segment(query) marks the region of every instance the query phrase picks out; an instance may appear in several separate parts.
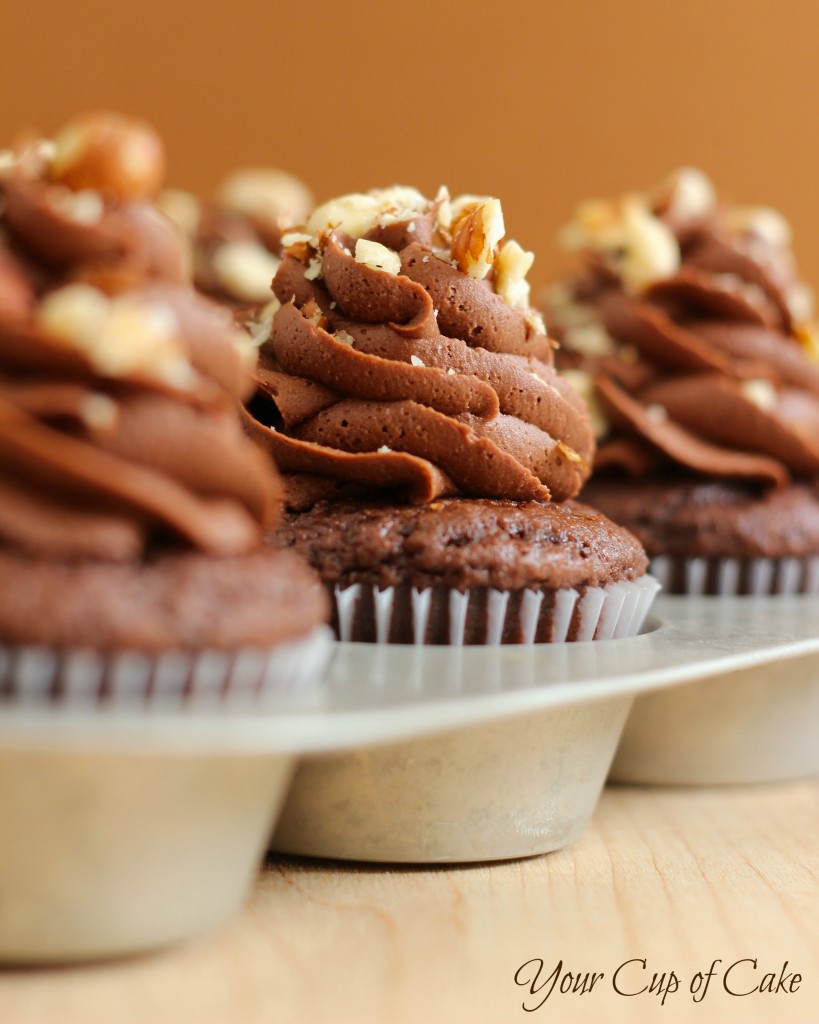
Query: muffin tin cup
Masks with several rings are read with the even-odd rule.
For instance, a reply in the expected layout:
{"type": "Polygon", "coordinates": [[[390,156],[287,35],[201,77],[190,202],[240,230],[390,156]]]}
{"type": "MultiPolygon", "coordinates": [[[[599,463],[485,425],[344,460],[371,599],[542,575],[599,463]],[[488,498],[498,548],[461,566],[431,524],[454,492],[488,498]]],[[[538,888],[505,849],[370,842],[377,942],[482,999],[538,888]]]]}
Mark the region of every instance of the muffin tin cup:
{"type": "Polygon", "coordinates": [[[248,648],[236,650],[169,651],[156,654],[137,651],[105,652],[84,649],[56,650],[38,646],[0,647],[0,697],[29,702],[52,700],[68,703],[104,702],[114,704],[154,702],[161,704],[200,704],[210,702],[255,703],[264,698],[298,692],[319,678],[330,654],[332,637],[327,627],[320,627],[305,637],[270,649],[248,648]]]}
{"type": "MultiPolygon", "coordinates": [[[[612,767],[611,781],[657,785],[713,785],[775,782],[819,773],[819,653],[792,651],[785,658],[772,654],[764,662],[712,673],[702,682],[649,692],[636,698],[612,767]]],[[[762,642],[819,636],[819,596],[810,594],[734,596],[726,592],[720,596],[664,595],[658,603],[661,613],[695,635],[707,629],[723,637],[726,648],[736,635],[754,631],[762,642]]],[[[768,564],[763,581],[768,586],[777,572],[768,564]]],[[[796,580],[795,570],[785,570],[786,579],[796,580]]]]}
{"type": "Polygon", "coordinates": [[[0,752],[0,814],[6,838],[0,846],[0,962],[10,964],[74,962],[143,952],[184,939],[222,923],[239,909],[249,890],[293,769],[294,757],[196,754],[172,755],[134,750],[83,750],[6,744],[0,752]]]}
{"type": "Polygon", "coordinates": [[[450,646],[557,643],[630,637],[638,632],[660,586],[650,575],[637,580],[614,583],[606,586],[548,591],[529,589],[508,591],[485,587],[461,591],[443,587],[417,588],[409,586],[382,588],[360,583],[332,589],[334,627],[341,641],[430,644],[450,646]]]}
{"type": "Polygon", "coordinates": [[[310,700],[333,648],[331,632],[324,627],[301,640],[269,650],[178,652],[150,656],[134,652],[52,651],[40,648],[5,648],[0,651],[0,728],[0,818],[8,840],[0,845],[0,963],[60,963],[143,952],[194,935],[221,922],[239,909],[253,880],[295,764],[295,756],[284,742],[251,744],[233,732],[238,715],[310,700]]]}
{"type": "Polygon", "coordinates": [[[499,860],[545,853],[564,847],[578,838],[592,815],[632,701],[628,695],[597,702],[537,712],[525,717],[480,724],[386,747],[367,748],[348,754],[308,758],[300,763],[271,847],[283,853],[375,862],[433,863],[499,860]]]}
{"type": "Polygon", "coordinates": [[[819,594],[819,558],[757,558],[753,559],[658,556],[652,559],[650,569],[666,593],[696,596],[747,596],[819,594]]]}
{"type": "MultiPolygon", "coordinates": [[[[550,852],[573,842],[588,822],[602,788],[633,697],[621,695],[589,704],[540,711],[521,719],[504,719],[391,746],[360,749],[351,754],[307,758],[301,762],[271,845],[276,851],[321,857],[390,862],[462,862],[504,859],[550,852]]],[[[445,613],[449,635],[442,675],[455,692],[473,678],[460,652],[479,658],[486,688],[503,688],[503,660],[496,657],[505,637],[522,632],[529,651],[541,646],[533,638],[547,637],[556,656],[569,639],[587,647],[637,635],[660,586],[650,576],[638,580],[583,591],[565,590],[552,593],[444,590],[439,592],[357,586],[336,593],[338,623],[342,637],[363,635],[384,641],[402,628],[401,616],[411,612],[413,637],[435,636],[430,623],[437,601],[445,613]]],[[[434,645],[418,641],[401,660],[402,675],[410,689],[422,690],[433,667],[425,655],[434,645]]],[[[375,643],[370,670],[390,680],[390,666],[379,664],[379,650],[386,652],[398,645],[375,643]]],[[[526,649],[510,645],[505,648],[519,659],[518,671],[538,667],[526,649]]]]}
{"type": "Polygon", "coordinates": [[[813,654],[715,675],[701,682],[638,696],[627,722],[611,772],[611,781],[657,785],[719,785],[775,782],[819,773],[819,655],[813,654]]]}
{"type": "Polygon", "coordinates": [[[328,677],[325,708],[331,713],[367,706],[374,716],[370,740],[358,743],[354,752],[303,757],[271,844],[276,851],[345,859],[423,863],[498,859],[554,850],[576,838],[586,820],[631,700],[635,696],[611,778],[649,783],[771,781],[819,771],[819,598],[805,596],[720,599],[661,596],[640,635],[619,640],[490,648],[339,643],[328,677]],[[656,716],[639,714],[653,705],[661,710],[656,716]]]}

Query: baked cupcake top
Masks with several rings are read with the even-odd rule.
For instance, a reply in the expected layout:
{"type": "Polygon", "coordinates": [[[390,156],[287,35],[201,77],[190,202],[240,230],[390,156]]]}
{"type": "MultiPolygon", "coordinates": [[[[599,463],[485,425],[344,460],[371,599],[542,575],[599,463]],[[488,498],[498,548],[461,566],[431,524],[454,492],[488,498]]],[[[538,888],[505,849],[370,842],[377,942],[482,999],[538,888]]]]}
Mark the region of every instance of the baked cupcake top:
{"type": "Polygon", "coordinates": [[[708,178],[698,170],[682,169],[655,189],[614,200],[583,203],[561,237],[565,246],[582,254],[583,271],[549,293],[545,318],[562,344],[558,361],[591,404],[599,445],[594,470],[618,470],[636,476],[667,470],[745,482],[757,486],[782,486],[794,476],[813,477],[819,475],[819,346],[815,329],[808,322],[812,313],[811,292],[798,278],[787,223],[774,209],[720,203],[708,178]]]}
{"type": "Polygon", "coordinates": [[[276,516],[280,486],[274,470],[245,438],[235,410],[246,393],[253,359],[244,333],[233,326],[230,315],[195,294],[189,284],[189,255],[179,232],[152,204],[165,170],[163,145],[151,127],[113,114],[97,114],[72,121],[51,141],[28,142],[0,156],[0,544],[43,558],[128,561],[164,543],[219,554],[239,554],[253,549],[276,516]]]}
{"type": "Polygon", "coordinates": [[[256,375],[257,391],[246,418],[249,431],[272,455],[285,474],[290,507],[306,508],[319,499],[353,493],[389,496],[424,504],[444,494],[519,500],[563,500],[577,493],[588,473],[594,446],[591,427],[583,402],[554,369],[552,344],[539,317],[530,307],[526,275],[534,257],[506,235],[499,200],[469,195],[451,199],[444,189],[431,201],[412,188],[396,187],[334,199],[315,210],[302,230],[285,234],[283,259],[273,282],[274,297],[254,331],[262,343],[256,375]]]}
{"type": "Polygon", "coordinates": [[[164,189],[157,198],[158,207],[179,226],[188,238],[192,247],[194,283],[198,290],[229,306],[240,307],[268,302],[271,294],[271,283],[280,263],[282,234],[295,225],[303,223],[314,204],[309,188],[298,179],[284,171],[272,168],[243,168],[234,172],[221,183],[212,201],[199,199],[190,192],[179,189],[164,189]]]}
{"type": "Polygon", "coordinates": [[[306,512],[286,515],[276,535],[311,564],[325,583],[343,589],[358,582],[383,588],[397,586],[454,588],[460,591],[488,586],[503,590],[597,587],[638,578],[646,572],[647,558],[636,538],[592,509],[578,503],[515,502],[500,500],[472,501],[455,498],[415,506],[376,504],[363,509],[359,503],[318,504],[306,512]]]}

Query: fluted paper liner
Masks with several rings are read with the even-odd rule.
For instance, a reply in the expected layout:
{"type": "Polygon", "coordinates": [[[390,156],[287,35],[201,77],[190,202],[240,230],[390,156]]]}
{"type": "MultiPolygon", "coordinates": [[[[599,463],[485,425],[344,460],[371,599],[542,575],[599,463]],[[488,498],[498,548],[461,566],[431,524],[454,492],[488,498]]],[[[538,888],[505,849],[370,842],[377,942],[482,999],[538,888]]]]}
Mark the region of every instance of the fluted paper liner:
{"type": "Polygon", "coordinates": [[[197,651],[178,650],[155,654],[135,651],[105,652],[81,649],[57,650],[36,646],[0,647],[0,697],[29,701],[56,700],[71,702],[93,702],[104,700],[116,703],[181,703],[255,701],[269,696],[299,692],[319,678],[329,657],[333,634],[325,627],[320,627],[303,638],[271,649],[247,648],[230,651],[208,649],[197,651]]]}
{"type": "Polygon", "coordinates": [[[758,558],[754,559],[660,556],[652,559],[650,568],[666,592],[678,594],[724,596],[747,596],[819,594],[819,558],[758,558]]]}
{"type": "Polygon", "coordinates": [[[646,576],[634,581],[625,581],[598,587],[549,591],[530,589],[507,591],[490,588],[474,588],[464,592],[444,587],[419,588],[402,586],[380,589],[374,585],[356,584],[331,591],[334,605],[334,624],[340,640],[385,643],[446,644],[451,646],[549,643],[624,638],[638,633],[660,585],[652,576],[646,576]]]}

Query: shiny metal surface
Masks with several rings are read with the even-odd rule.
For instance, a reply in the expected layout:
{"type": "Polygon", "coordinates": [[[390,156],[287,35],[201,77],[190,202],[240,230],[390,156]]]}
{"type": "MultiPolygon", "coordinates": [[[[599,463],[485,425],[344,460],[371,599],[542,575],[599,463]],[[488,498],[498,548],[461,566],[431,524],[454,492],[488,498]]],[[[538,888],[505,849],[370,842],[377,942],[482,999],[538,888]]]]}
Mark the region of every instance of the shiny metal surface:
{"type": "Polygon", "coordinates": [[[508,719],[475,725],[385,747],[365,748],[350,753],[306,758],[299,767],[271,847],[277,851],[332,858],[412,863],[485,861],[533,855],[558,849],[576,840],[590,818],[603,785],[632,697],[624,696],[540,711],[508,719]]]}
{"type": "Polygon", "coordinates": [[[591,814],[632,699],[637,698],[615,765],[614,777],[646,782],[727,782],[782,778],[816,770],[819,730],[819,598],[804,597],[749,598],[660,598],[646,633],[624,640],[544,646],[535,650],[410,647],[338,644],[322,685],[271,699],[163,704],[6,701],[0,707],[0,958],[6,962],[89,958],[150,948],[209,927],[238,907],[278,812],[296,756],[303,757],[277,836],[278,848],[327,856],[429,862],[504,858],[554,849],[574,840],[591,814]]]}
{"type": "Polygon", "coordinates": [[[7,963],[63,962],[131,954],[171,943],[221,923],[240,907],[250,887],[292,771],[293,759],[286,755],[241,757],[183,756],[156,753],[0,748],[0,817],[4,836],[0,848],[0,961],[7,963]]]}

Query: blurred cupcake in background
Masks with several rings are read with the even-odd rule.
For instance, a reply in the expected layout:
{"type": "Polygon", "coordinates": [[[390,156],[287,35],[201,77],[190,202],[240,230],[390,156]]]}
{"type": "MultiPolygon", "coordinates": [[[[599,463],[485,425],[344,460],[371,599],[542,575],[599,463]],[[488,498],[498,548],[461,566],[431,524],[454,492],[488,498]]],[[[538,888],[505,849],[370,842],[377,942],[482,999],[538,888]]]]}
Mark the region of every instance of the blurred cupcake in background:
{"type": "Polygon", "coordinates": [[[560,344],[557,363],[590,403],[598,442],[593,477],[582,496],[634,532],[652,557],[652,570],[671,592],[726,594],[817,592],[819,588],[819,348],[810,290],[798,277],[787,221],[773,209],[720,202],[709,179],[697,169],[682,169],[655,188],[616,199],[583,203],[561,236],[565,247],[581,255],[581,270],[550,290],[545,305],[546,321],[560,344]]]}
{"type": "Polygon", "coordinates": [[[150,125],[103,112],[76,119],[48,141],[29,142],[0,154],[0,691],[8,695],[163,696],[289,685],[320,668],[326,597],[307,568],[293,553],[262,548],[263,531],[278,522],[282,486],[274,468],[244,436],[237,409],[248,390],[255,352],[227,313],[191,289],[185,240],[152,203],[164,175],[163,144],[150,125]]]}
{"type": "Polygon", "coordinates": [[[283,470],[289,514],[275,536],[312,562],[334,598],[336,631],[342,639],[406,643],[483,644],[548,642],[628,635],[638,629],[657,585],[645,577],[646,556],[634,538],[594,511],[571,502],[588,476],[594,449],[591,426],[584,403],[553,367],[553,347],[540,317],[530,306],[527,273],[534,257],[506,236],[501,205],[496,198],[466,195],[452,199],[443,188],[432,201],[413,188],[398,186],[334,199],[314,210],[304,228],[283,235],[283,260],[272,285],[275,298],[260,320],[261,353],[246,421],[248,431],[283,470]]]}
{"type": "Polygon", "coordinates": [[[245,168],[236,171],[223,181],[212,201],[201,200],[191,193],[180,189],[163,189],[157,199],[158,207],[178,225],[189,240],[193,251],[194,282],[198,290],[226,304],[240,308],[270,301],[271,282],[280,262],[282,233],[294,225],[304,223],[313,206],[313,197],[305,184],[288,172],[272,168],[245,168]]]}

